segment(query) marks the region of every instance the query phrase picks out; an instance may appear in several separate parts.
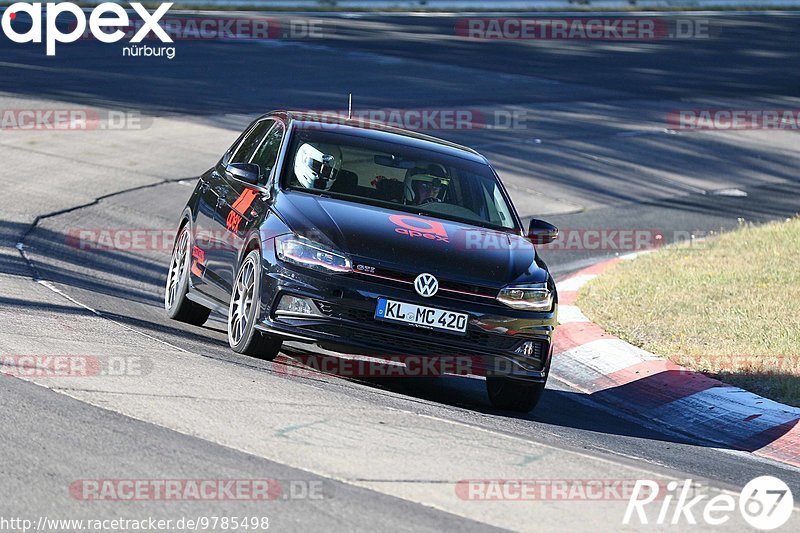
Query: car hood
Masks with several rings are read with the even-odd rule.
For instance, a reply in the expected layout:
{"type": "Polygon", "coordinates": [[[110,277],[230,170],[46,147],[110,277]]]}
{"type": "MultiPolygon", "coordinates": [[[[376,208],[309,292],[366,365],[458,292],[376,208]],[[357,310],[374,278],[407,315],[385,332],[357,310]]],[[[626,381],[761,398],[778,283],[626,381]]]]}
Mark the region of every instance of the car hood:
{"type": "Polygon", "coordinates": [[[285,191],[278,196],[273,208],[294,233],[335,248],[349,255],[357,268],[362,265],[413,273],[428,272],[443,279],[497,288],[515,282],[541,282],[547,280],[549,274],[536,263],[533,243],[521,236],[432,217],[300,192],[285,191]]]}

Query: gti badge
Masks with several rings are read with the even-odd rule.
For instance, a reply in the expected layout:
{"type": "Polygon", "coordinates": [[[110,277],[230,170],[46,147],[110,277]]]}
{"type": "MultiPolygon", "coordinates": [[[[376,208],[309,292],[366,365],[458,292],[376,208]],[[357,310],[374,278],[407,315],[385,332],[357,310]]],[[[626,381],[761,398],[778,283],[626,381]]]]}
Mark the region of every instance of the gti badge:
{"type": "Polygon", "coordinates": [[[423,273],[416,277],[414,284],[414,288],[418,294],[424,297],[432,297],[438,292],[438,280],[431,274],[427,273],[423,273]]]}

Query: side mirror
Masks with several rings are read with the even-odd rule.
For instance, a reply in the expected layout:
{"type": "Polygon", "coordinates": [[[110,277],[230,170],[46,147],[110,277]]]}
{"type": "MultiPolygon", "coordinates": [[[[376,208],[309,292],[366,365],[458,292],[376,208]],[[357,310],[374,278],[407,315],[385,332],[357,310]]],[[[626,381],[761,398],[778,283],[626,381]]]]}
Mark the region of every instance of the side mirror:
{"type": "Polygon", "coordinates": [[[225,169],[226,173],[229,178],[235,179],[251,185],[257,185],[260,178],[260,170],[259,165],[251,163],[229,163],[225,169]]]}
{"type": "Polygon", "coordinates": [[[529,224],[528,237],[533,243],[542,245],[551,243],[557,239],[559,233],[557,227],[545,221],[537,219],[532,219],[529,224]]]}

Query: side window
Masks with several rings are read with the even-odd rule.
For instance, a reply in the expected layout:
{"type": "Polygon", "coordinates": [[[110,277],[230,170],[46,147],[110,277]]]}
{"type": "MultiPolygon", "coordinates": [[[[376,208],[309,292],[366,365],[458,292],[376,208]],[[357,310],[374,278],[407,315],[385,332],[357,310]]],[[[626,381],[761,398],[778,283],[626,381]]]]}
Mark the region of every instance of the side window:
{"type": "Polygon", "coordinates": [[[249,161],[258,146],[274,122],[273,120],[263,120],[253,127],[250,132],[246,135],[243,141],[228,162],[231,163],[245,163],[249,161]]]}
{"type": "Polygon", "coordinates": [[[246,136],[249,130],[249,129],[239,134],[235,142],[230,146],[223,156],[221,161],[221,165],[223,166],[227,165],[230,161],[233,152],[240,144],[246,136]]]}
{"type": "Polygon", "coordinates": [[[259,165],[261,172],[261,181],[265,182],[276,163],[284,131],[282,124],[276,123],[267,134],[263,142],[253,156],[251,162],[259,165]]]}

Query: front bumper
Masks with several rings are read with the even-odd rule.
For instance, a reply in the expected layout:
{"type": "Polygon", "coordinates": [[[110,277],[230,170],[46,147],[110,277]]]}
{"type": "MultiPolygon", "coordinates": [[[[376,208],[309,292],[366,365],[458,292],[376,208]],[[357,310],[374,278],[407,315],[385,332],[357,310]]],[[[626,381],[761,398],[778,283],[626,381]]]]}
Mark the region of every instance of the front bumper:
{"type": "Polygon", "coordinates": [[[413,358],[430,358],[467,360],[471,373],[506,377],[535,382],[543,382],[547,379],[552,351],[552,337],[556,322],[556,304],[550,312],[534,313],[510,309],[488,298],[485,303],[438,295],[431,298],[422,298],[409,288],[388,285],[358,274],[328,275],[275,262],[265,261],[262,275],[261,312],[256,329],[292,341],[315,343],[328,350],[342,353],[394,359],[413,358]],[[373,319],[379,297],[469,314],[466,335],[460,335],[373,319]],[[319,316],[287,316],[274,313],[278,303],[285,294],[307,298],[312,301],[319,316]]]}

